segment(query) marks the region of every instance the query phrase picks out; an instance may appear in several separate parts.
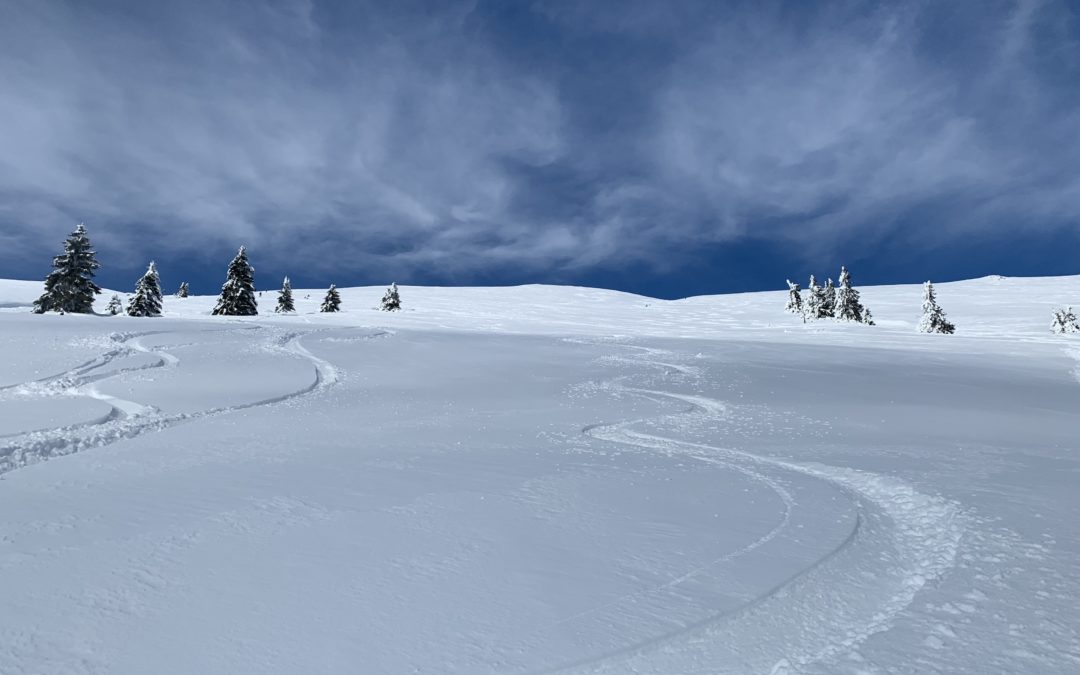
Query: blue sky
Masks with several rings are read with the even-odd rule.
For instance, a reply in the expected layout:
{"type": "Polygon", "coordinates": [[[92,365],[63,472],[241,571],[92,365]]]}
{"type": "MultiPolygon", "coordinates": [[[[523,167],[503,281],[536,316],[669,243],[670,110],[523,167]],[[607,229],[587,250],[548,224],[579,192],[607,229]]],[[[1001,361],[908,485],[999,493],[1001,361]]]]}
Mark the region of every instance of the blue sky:
{"type": "Polygon", "coordinates": [[[0,0],[0,277],[43,278],[51,256],[75,223],[84,220],[100,254],[104,284],[126,289],[154,257],[169,288],[187,279],[196,291],[214,293],[237,246],[247,244],[262,288],[274,288],[287,273],[297,285],[567,283],[613,287],[662,297],[783,287],[785,277],[834,276],[843,262],[863,284],[956,279],[987,274],[1026,275],[1080,273],[1080,9],[1064,0],[960,2],[755,2],[607,0],[456,1],[240,0],[229,2],[0,0]]]}

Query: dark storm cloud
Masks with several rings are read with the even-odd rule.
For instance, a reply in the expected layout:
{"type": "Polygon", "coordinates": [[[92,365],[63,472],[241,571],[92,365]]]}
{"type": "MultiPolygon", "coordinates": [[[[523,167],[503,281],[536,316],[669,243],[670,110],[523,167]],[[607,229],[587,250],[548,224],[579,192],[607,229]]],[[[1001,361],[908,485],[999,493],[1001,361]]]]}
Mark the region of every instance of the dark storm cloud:
{"type": "Polygon", "coordinates": [[[702,245],[762,236],[813,250],[846,239],[884,240],[900,231],[932,241],[1025,227],[1036,233],[1074,226],[1080,209],[1080,53],[1076,15],[1063,2],[1029,0],[935,7],[933,3],[775,3],[537,2],[378,3],[302,1],[211,3],[1,1],[0,43],[0,256],[15,267],[28,250],[51,247],[75,220],[87,220],[103,248],[134,264],[164,247],[197,255],[257,241],[263,257],[336,270],[354,266],[377,272],[437,268],[456,278],[501,269],[574,270],[634,263],[658,266],[702,245]]]}

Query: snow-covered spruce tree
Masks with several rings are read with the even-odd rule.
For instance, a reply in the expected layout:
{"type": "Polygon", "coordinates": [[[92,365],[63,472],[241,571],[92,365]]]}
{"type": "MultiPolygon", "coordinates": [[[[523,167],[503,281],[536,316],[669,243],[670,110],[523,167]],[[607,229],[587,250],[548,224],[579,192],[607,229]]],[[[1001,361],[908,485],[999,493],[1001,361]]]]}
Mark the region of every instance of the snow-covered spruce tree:
{"type": "Polygon", "coordinates": [[[284,276],[282,288],[280,289],[275,310],[276,313],[290,313],[295,312],[294,300],[293,299],[291,285],[289,278],[284,276]]]}
{"type": "Polygon", "coordinates": [[[241,246],[237,254],[229,265],[226,280],[222,287],[218,302],[211,313],[215,315],[248,316],[258,315],[254,282],[254,269],[248,261],[245,247],[241,246]]]}
{"type": "Polygon", "coordinates": [[[800,285],[789,280],[786,281],[789,287],[789,295],[785,310],[792,313],[803,314],[803,303],[800,291],[800,285]]]}
{"type": "Polygon", "coordinates": [[[842,265],[840,277],[840,285],[836,292],[836,304],[834,310],[834,314],[837,319],[864,323],[868,323],[863,306],[860,301],[859,292],[852,287],[850,273],[842,265]]]}
{"type": "Polygon", "coordinates": [[[340,307],[341,301],[339,293],[334,284],[331,284],[324,299],[320,308],[320,312],[336,312],[340,311],[340,307]]]}
{"type": "Polygon", "coordinates": [[[155,317],[161,315],[162,299],[159,276],[154,262],[150,262],[147,270],[137,283],[134,294],[128,305],[127,314],[134,317],[155,317]]]}
{"type": "Polygon", "coordinates": [[[114,294],[111,298],[107,306],[106,310],[108,314],[114,316],[119,314],[123,310],[122,301],[118,294],[114,294]]]}
{"type": "Polygon", "coordinates": [[[175,295],[178,298],[187,298],[189,295],[189,286],[188,282],[182,282],[180,286],[175,295]]]}
{"type": "Polygon", "coordinates": [[[918,328],[920,332],[931,333],[954,334],[955,326],[947,320],[945,313],[936,301],[936,293],[930,280],[924,282],[923,314],[918,328]]]}
{"type": "Polygon", "coordinates": [[[401,309],[401,301],[398,288],[396,283],[392,283],[385,293],[380,304],[380,309],[384,311],[396,311],[401,309]]]}
{"type": "Polygon", "coordinates": [[[819,307],[819,313],[818,318],[835,318],[836,314],[837,292],[835,287],[831,278],[829,278],[826,285],[822,291],[822,301],[819,307]]]}
{"type": "Polygon", "coordinates": [[[1053,319],[1051,328],[1053,333],[1061,334],[1074,333],[1080,333],[1080,322],[1070,305],[1069,307],[1061,308],[1054,310],[1053,315],[1053,319]]]}
{"type": "Polygon", "coordinates": [[[40,314],[50,311],[77,313],[92,313],[95,294],[101,293],[101,289],[92,281],[96,270],[101,268],[87,235],[84,224],[80,223],[66,240],[64,246],[64,252],[53,258],[53,271],[46,277],[44,293],[34,302],[33,312],[40,314]]]}
{"type": "Polygon", "coordinates": [[[821,318],[820,312],[824,302],[824,290],[817,282],[815,275],[811,275],[809,281],[805,303],[805,316],[810,319],[816,319],[821,318]]]}

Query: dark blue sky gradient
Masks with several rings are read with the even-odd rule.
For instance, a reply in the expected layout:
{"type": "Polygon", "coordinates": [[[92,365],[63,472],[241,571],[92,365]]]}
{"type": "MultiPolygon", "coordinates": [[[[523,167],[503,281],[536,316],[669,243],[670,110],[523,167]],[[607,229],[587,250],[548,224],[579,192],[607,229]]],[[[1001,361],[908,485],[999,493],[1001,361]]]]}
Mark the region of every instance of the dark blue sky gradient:
{"type": "Polygon", "coordinates": [[[861,285],[997,275],[1080,274],[1080,17],[1067,0],[990,0],[984,3],[744,2],[613,0],[448,1],[240,0],[236,2],[0,0],[0,277],[42,278],[64,235],[83,220],[100,252],[103,285],[127,289],[154,257],[168,290],[186,279],[197,293],[215,293],[236,247],[247,244],[261,289],[275,288],[288,273],[297,287],[398,283],[465,285],[556,283],[610,287],[659,297],[784,288],[784,278],[829,277],[846,263],[861,285]]]}

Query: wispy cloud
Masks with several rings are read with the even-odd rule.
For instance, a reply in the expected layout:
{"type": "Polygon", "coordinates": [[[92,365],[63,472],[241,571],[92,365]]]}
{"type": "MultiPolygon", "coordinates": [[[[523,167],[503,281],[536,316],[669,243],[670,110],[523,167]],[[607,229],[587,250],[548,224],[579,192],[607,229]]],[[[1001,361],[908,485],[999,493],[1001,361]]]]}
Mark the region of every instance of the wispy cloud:
{"type": "Polygon", "coordinates": [[[753,235],[805,242],[808,249],[844,238],[883,236],[923,213],[925,236],[946,237],[1015,226],[1057,228],[1080,212],[1080,103],[1076,16],[1062,2],[1029,0],[947,9],[921,5],[746,5],[720,11],[714,3],[573,3],[545,0],[525,9],[485,2],[377,3],[296,0],[226,3],[76,3],[6,0],[0,34],[0,229],[12,261],[47,229],[53,237],[75,220],[89,221],[101,246],[135,264],[165,246],[199,255],[258,240],[264,254],[330,268],[348,265],[400,275],[438,265],[448,277],[501,269],[582,269],[633,259],[660,266],[697,245],[753,235]]]}
{"type": "Polygon", "coordinates": [[[1041,11],[1061,13],[1061,6],[1034,8],[1024,3],[997,17],[954,17],[952,29],[966,28],[955,44],[933,43],[925,24],[935,18],[918,11],[886,8],[859,16],[820,14],[803,24],[748,15],[717,28],[714,37],[681,63],[664,94],[657,148],[667,180],[690,187],[717,217],[704,235],[722,238],[747,232],[804,239],[810,246],[827,245],[844,236],[874,236],[895,227],[911,210],[933,202],[932,222],[903,224],[929,236],[967,236],[967,229],[1008,227],[1020,214],[1037,214],[1052,225],[1077,212],[1075,173],[1065,169],[1080,150],[1076,91],[1040,81],[1036,60],[1044,55],[1025,54],[1032,40],[1034,14],[1041,11]],[[972,44],[981,33],[992,46],[972,44]],[[1019,105],[1014,100],[1020,91],[1030,97],[1019,105]]]}

